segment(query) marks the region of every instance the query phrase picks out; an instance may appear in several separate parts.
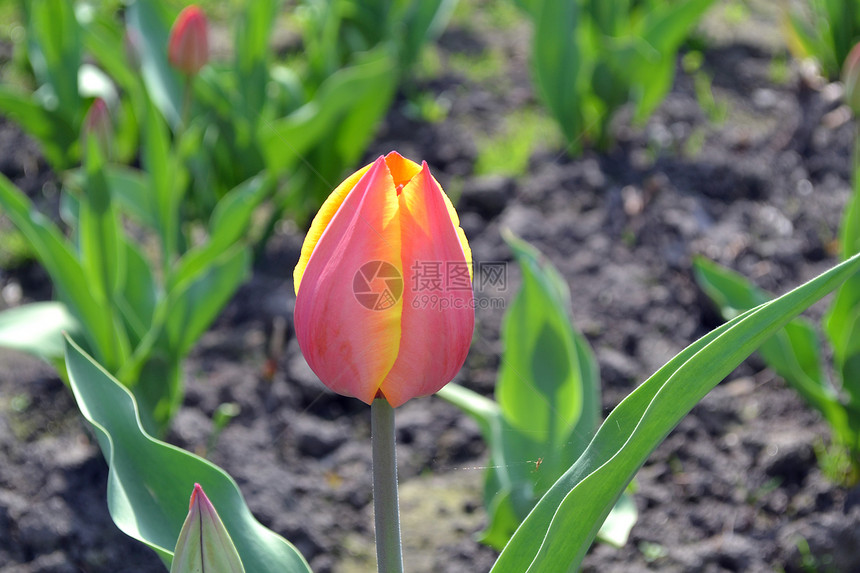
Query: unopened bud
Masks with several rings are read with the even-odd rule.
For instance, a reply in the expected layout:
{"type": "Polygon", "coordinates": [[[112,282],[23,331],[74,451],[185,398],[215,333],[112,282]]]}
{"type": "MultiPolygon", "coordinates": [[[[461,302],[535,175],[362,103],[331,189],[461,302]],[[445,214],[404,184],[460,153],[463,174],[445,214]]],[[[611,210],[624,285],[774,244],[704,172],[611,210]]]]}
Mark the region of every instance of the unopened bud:
{"type": "Polygon", "coordinates": [[[851,49],[844,63],[842,73],[842,79],[845,85],[845,102],[853,111],[856,115],[860,115],[860,42],[851,49]]]}
{"type": "Polygon", "coordinates": [[[199,484],[195,484],[189,506],[189,511],[179,535],[170,569],[171,573],[193,573],[205,571],[215,573],[245,573],[237,550],[217,512],[199,484]]]}
{"type": "Polygon", "coordinates": [[[169,62],[178,70],[190,76],[196,75],[199,71],[208,61],[209,57],[208,34],[208,22],[204,13],[197,5],[190,5],[182,10],[176,20],[170,33],[168,50],[169,62]]]}
{"type": "Polygon", "coordinates": [[[109,109],[105,101],[100,98],[96,98],[91,105],[84,120],[82,132],[84,150],[88,147],[90,138],[93,138],[103,157],[110,157],[113,140],[113,127],[109,109]]]}

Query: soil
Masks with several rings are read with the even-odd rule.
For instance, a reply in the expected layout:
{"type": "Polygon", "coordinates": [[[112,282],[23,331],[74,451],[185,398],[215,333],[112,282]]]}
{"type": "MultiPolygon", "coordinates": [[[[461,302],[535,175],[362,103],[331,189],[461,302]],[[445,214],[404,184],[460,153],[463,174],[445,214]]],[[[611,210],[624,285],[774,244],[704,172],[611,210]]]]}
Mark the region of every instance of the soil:
{"type": "MultiPolygon", "coordinates": [[[[444,188],[458,192],[460,217],[477,261],[511,261],[498,231],[506,226],[542,250],[566,277],[573,295],[573,319],[593,347],[600,363],[605,413],[679,350],[719,324],[719,318],[692,281],[691,256],[702,253],[744,273],[764,288],[781,293],[835,264],[834,239],[849,191],[853,124],[839,106],[838,85],[816,84],[793,63],[781,83],[772,78],[787,56],[771,36],[772,15],[766,10],[729,29],[717,23],[707,31],[704,69],[711,75],[714,98],[727,109],[721,122],[709,119],[697,101],[692,78],[680,71],[670,95],[647,125],[632,129],[619,119],[614,148],[570,160],[558,146],[539,145],[523,176],[474,175],[480,138],[496,132],[511,112],[537,104],[528,83],[526,26],[518,25],[508,34],[492,34],[480,21],[453,24],[437,43],[441,70],[403,93],[425,92],[450,106],[444,120],[430,123],[413,116],[410,97],[399,97],[365,159],[396,149],[409,158],[426,160],[444,188]],[[501,49],[506,67],[494,78],[477,79],[450,64],[455,58],[501,49]]],[[[639,519],[623,549],[596,544],[583,563],[586,572],[860,571],[860,488],[846,489],[826,480],[815,454],[828,437],[827,426],[754,356],[707,396],[653,454],[636,477],[639,519]]],[[[260,258],[253,275],[202,340],[186,365],[187,397],[167,440],[207,456],[234,476],[256,517],[294,543],[318,573],[374,571],[368,407],[327,391],[306,365],[289,330],[273,379],[263,377],[272,323],[282,318],[291,326],[294,299],[291,276],[302,243],[302,230],[285,222],[260,258]],[[211,445],[213,413],[223,403],[236,403],[240,411],[211,445]]],[[[105,499],[106,466],[67,389],[47,365],[20,354],[0,350],[0,570],[7,573],[164,572],[156,555],[118,531],[108,515],[105,499]]],[[[414,572],[478,572],[490,569],[496,554],[473,539],[486,521],[480,494],[488,454],[475,423],[443,400],[433,397],[410,401],[396,412],[406,568],[414,572]]],[[[480,308],[472,351],[456,381],[490,396],[501,352],[500,309],[480,308]]],[[[33,195],[55,181],[35,148],[14,125],[0,119],[0,170],[33,195]]],[[[3,306],[50,297],[45,273],[32,263],[1,271],[3,306]]],[[[519,273],[509,264],[507,288],[478,292],[479,299],[512,296],[519,273]]],[[[819,318],[826,307],[819,303],[809,313],[819,318]]]]}

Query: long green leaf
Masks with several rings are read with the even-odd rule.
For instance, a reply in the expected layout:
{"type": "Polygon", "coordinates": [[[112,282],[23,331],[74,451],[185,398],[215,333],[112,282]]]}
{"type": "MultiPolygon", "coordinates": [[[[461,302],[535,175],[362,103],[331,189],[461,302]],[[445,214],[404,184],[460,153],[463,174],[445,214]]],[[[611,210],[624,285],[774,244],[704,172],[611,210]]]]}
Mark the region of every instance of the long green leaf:
{"type": "Polygon", "coordinates": [[[208,267],[247,235],[252,216],[255,210],[269,193],[273,182],[262,175],[249,180],[230,191],[217,203],[211,217],[209,228],[210,236],[207,242],[190,250],[180,259],[168,280],[167,290],[172,290],[176,285],[192,279],[208,267]]]}
{"type": "Polygon", "coordinates": [[[117,209],[113,204],[103,168],[103,163],[97,139],[90,134],[86,139],[85,176],[78,206],[78,248],[80,260],[94,296],[110,318],[111,324],[111,336],[106,340],[111,346],[111,352],[119,363],[124,363],[130,352],[127,333],[117,311],[116,300],[127,279],[125,239],[117,209]]]}
{"type": "Polygon", "coordinates": [[[236,45],[235,68],[239,88],[236,92],[239,98],[245,117],[254,121],[259,121],[263,107],[266,101],[267,85],[269,78],[268,66],[270,58],[269,40],[279,5],[278,0],[258,0],[247,3],[237,21],[235,47],[236,45]]]}
{"type": "Polygon", "coordinates": [[[126,19],[134,48],[140,58],[141,72],[150,97],[166,120],[173,126],[178,126],[181,121],[182,97],[182,82],[178,73],[168,63],[167,50],[170,25],[169,15],[161,3],[151,0],[135,0],[126,8],[126,19]]]}
{"type": "Polygon", "coordinates": [[[551,488],[519,528],[493,567],[494,573],[574,571],[583,558],[599,527],[622,492],[649,455],[690,410],[723,378],[754,350],[795,316],[818,300],[860,269],[860,256],[856,256],[775,300],[764,304],[733,319],[686,348],[620,403],[605,421],[583,455],[551,488]]]}
{"type": "MultiPolygon", "coordinates": [[[[833,347],[835,364],[841,376],[843,386],[854,405],[855,409],[860,410],[860,273],[852,277],[840,288],[824,323],[833,347]]],[[[860,252],[860,140],[855,145],[853,157],[854,168],[853,175],[853,194],[844,212],[840,230],[842,257],[847,258],[860,252]]]]}
{"type": "MultiPolygon", "coordinates": [[[[505,348],[496,388],[496,396],[505,418],[513,425],[547,448],[548,456],[570,440],[570,435],[582,414],[586,414],[588,428],[585,436],[579,439],[583,449],[597,423],[599,410],[599,390],[593,387],[585,388],[572,326],[569,319],[570,297],[566,285],[556,271],[536,249],[508,233],[505,237],[522,269],[523,285],[505,315],[502,333],[505,348]]],[[[544,460],[550,465],[560,460],[544,460]]]]}
{"type": "Polygon", "coordinates": [[[585,60],[587,56],[580,45],[580,9],[578,1],[534,0],[533,15],[535,23],[532,68],[539,95],[555,117],[568,141],[572,143],[578,140],[583,129],[581,83],[583,74],[587,73],[585,60]]]}
{"type": "Polygon", "coordinates": [[[80,121],[81,101],[78,92],[78,71],[81,63],[82,49],[80,29],[75,17],[73,2],[66,0],[32,0],[28,12],[28,54],[35,74],[43,90],[47,90],[43,100],[47,108],[60,111],[61,115],[75,125],[80,121]]]}
{"type": "Polygon", "coordinates": [[[50,276],[58,296],[83,327],[83,334],[101,360],[111,367],[117,367],[117,356],[110,353],[111,322],[109,312],[95,300],[81,264],[75,257],[69,245],[57,227],[35,209],[29,199],[0,173],[0,204],[5,214],[27,239],[38,259],[50,276]]]}
{"type": "Polygon", "coordinates": [[[258,522],[250,512],[236,483],[222,469],[195,455],[155,439],[143,431],[139,422],[137,407],[131,394],[71,341],[67,341],[66,358],[72,389],[82,414],[92,425],[109,468],[107,496],[111,516],[122,531],[150,547],[169,565],[188,508],[188,493],[197,482],[203,486],[212,502],[217,508],[247,570],[256,573],[294,573],[310,571],[306,561],[290,543],[258,522]]]}
{"type": "Polygon", "coordinates": [[[169,310],[165,326],[166,344],[165,348],[173,357],[180,358],[188,354],[195,343],[211,324],[238,288],[250,273],[251,257],[250,249],[243,245],[234,245],[197,274],[178,284],[167,293],[169,310]]]}
{"type": "MultiPolygon", "coordinates": [[[[811,324],[801,316],[789,322],[785,327],[760,346],[759,353],[769,367],[782,377],[812,406],[821,412],[831,425],[839,438],[844,439],[851,434],[845,411],[835,390],[831,387],[823,369],[820,353],[820,342],[811,324]]],[[[758,288],[742,276],[702,257],[697,257],[693,264],[695,278],[702,289],[720,308],[721,314],[727,320],[771,299],[770,294],[758,288]]]]}
{"type": "Polygon", "coordinates": [[[0,113],[10,118],[17,123],[30,135],[39,141],[42,152],[54,168],[59,170],[71,167],[80,151],[77,133],[68,120],[55,110],[47,109],[34,100],[30,94],[21,94],[4,86],[0,85],[0,113]]]}
{"type": "Polygon", "coordinates": [[[353,105],[356,100],[369,93],[376,93],[377,84],[389,77],[395,64],[388,50],[382,47],[366,54],[358,64],[338,70],[323,82],[312,100],[288,116],[261,126],[259,138],[267,166],[274,173],[280,173],[296,164],[307,152],[327,139],[353,105]]]}
{"type": "MultiPolygon", "coordinates": [[[[491,451],[491,458],[485,482],[485,504],[490,522],[482,534],[482,542],[501,549],[539,498],[579,456],[599,423],[600,401],[598,366],[588,344],[574,329],[568,317],[570,313],[570,294],[565,281],[549,261],[530,245],[507,232],[504,236],[522,270],[523,283],[504,318],[502,337],[505,348],[496,389],[497,405],[485,398],[479,399],[463,387],[443,394],[478,420],[491,451]]],[[[619,512],[611,523],[614,543],[627,534],[632,523],[623,516],[632,514],[619,512]]]]}

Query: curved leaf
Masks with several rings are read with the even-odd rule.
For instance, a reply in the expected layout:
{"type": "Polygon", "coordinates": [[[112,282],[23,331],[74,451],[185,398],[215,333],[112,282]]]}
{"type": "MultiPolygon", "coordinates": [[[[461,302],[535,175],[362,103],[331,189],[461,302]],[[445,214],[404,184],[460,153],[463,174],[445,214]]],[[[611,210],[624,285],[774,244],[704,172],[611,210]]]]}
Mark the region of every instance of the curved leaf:
{"type": "Polygon", "coordinates": [[[724,377],[759,346],[797,314],[811,305],[860,269],[860,254],[775,300],[761,305],[733,319],[686,348],[621,402],[607,418],[582,456],[550,489],[518,529],[491,570],[497,573],[516,571],[538,573],[576,570],[607,515],[627,485],[650,454],[687,413],[724,377]]]}
{"type": "Polygon", "coordinates": [[[131,394],[88,356],[72,341],[67,338],[66,359],[71,386],[82,414],[92,425],[109,468],[107,496],[111,516],[121,530],[153,549],[167,564],[171,563],[174,548],[187,513],[188,494],[197,482],[203,486],[220,513],[247,570],[256,573],[297,573],[310,571],[306,561],[290,543],[258,522],[250,512],[235,481],[220,468],[202,458],[151,437],[141,428],[136,404],[131,394]]]}

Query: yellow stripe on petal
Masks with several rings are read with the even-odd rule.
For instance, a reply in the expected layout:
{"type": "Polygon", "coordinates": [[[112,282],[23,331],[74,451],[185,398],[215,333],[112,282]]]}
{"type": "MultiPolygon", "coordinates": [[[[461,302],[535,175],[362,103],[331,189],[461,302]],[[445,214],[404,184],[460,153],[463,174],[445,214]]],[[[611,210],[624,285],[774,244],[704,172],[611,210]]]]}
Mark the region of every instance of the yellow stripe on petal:
{"type": "Polygon", "coordinates": [[[358,182],[370,168],[374,164],[369,164],[350,176],[337,187],[329,196],[323,204],[314,219],[303,243],[299,261],[294,270],[294,288],[297,293],[308,262],[320,238],[334,216],[340,208],[346,198],[358,182]]]}
{"type": "MultiPolygon", "coordinates": [[[[469,270],[470,279],[473,279],[472,259],[472,255],[470,246],[463,230],[460,226],[459,217],[451,201],[436,179],[430,175],[429,177],[438,189],[448,214],[455,229],[469,270]]],[[[417,201],[421,194],[415,193],[412,187],[424,184],[420,177],[415,177],[403,190],[406,194],[407,203],[417,201]],[[411,187],[407,191],[407,187],[411,187]]],[[[419,205],[415,205],[412,210],[418,212],[423,208],[419,205]]],[[[389,154],[386,158],[386,163],[388,160],[389,154]]],[[[421,171],[420,167],[416,175],[421,171]]]]}
{"type": "Polygon", "coordinates": [[[397,407],[413,397],[432,394],[450,381],[462,366],[468,352],[474,325],[474,302],[472,288],[463,270],[465,259],[461,238],[445,204],[442,191],[424,163],[422,172],[406,185],[399,196],[400,208],[401,252],[405,283],[401,321],[401,336],[397,359],[379,389],[392,406],[397,407]]]}

